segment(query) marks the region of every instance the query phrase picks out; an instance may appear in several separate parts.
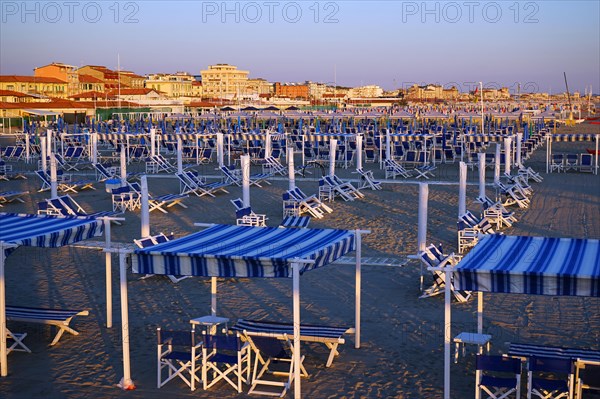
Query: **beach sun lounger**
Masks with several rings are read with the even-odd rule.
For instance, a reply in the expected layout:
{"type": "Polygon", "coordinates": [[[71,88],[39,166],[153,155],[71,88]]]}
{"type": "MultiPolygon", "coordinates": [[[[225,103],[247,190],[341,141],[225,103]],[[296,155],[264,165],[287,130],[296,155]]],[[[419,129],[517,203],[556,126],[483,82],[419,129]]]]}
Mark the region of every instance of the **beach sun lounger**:
{"type": "Polygon", "coordinates": [[[79,332],[70,327],[70,323],[75,316],[86,316],[90,313],[86,310],[71,310],[51,309],[11,306],[6,306],[6,316],[7,320],[23,322],[38,323],[50,325],[57,327],[58,331],[50,345],[52,346],[58,343],[64,332],[68,332],[73,335],[79,335],[79,332]]]}

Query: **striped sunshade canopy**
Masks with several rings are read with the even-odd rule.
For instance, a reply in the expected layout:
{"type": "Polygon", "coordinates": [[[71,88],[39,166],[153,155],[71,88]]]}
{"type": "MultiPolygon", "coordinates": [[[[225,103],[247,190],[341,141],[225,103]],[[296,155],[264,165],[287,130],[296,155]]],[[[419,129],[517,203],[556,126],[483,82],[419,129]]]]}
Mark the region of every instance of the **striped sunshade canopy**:
{"type": "Polygon", "coordinates": [[[18,214],[0,213],[0,241],[13,244],[25,246],[48,247],[56,248],[94,237],[102,235],[104,226],[102,220],[88,217],[64,217],[40,215],[18,214]]]}
{"type": "Polygon", "coordinates": [[[486,235],[479,242],[462,260],[453,271],[456,289],[489,292],[530,294],[564,296],[585,296],[600,297],[600,240],[592,239],[556,238],[495,235],[486,235]]]}
{"type": "Polygon", "coordinates": [[[354,232],[345,230],[319,229],[294,229],[224,225],[215,225],[202,231],[154,246],[136,250],[132,257],[133,273],[213,277],[292,277],[292,263],[301,260],[308,260],[314,263],[301,263],[301,273],[327,265],[354,249],[354,232]]]}
{"type": "Polygon", "coordinates": [[[555,134],[550,136],[553,142],[570,142],[589,141],[593,141],[597,139],[599,135],[597,134],[572,133],[574,134],[555,134]]]}

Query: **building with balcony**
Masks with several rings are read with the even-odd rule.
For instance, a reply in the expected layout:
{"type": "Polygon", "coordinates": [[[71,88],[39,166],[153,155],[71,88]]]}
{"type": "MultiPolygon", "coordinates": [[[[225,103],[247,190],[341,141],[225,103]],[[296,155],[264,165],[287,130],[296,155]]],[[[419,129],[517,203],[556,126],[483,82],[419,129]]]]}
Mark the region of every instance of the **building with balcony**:
{"type": "Polygon", "coordinates": [[[244,70],[238,70],[237,67],[227,64],[218,64],[216,65],[210,65],[207,70],[202,70],[201,72],[203,91],[203,97],[208,98],[220,98],[229,99],[240,98],[247,85],[249,72],[244,70]]]}

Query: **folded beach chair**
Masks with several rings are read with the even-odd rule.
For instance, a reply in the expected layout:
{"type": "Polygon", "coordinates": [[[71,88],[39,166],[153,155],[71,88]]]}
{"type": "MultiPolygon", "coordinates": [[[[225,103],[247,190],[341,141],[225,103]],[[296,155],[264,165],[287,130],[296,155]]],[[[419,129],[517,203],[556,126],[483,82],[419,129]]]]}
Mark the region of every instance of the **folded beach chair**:
{"type": "Polygon", "coordinates": [[[505,227],[511,227],[513,223],[517,221],[517,219],[514,213],[509,211],[499,202],[495,202],[487,197],[483,198],[479,198],[476,200],[482,204],[483,216],[488,219],[490,223],[498,229],[505,227]]]}
{"type": "Polygon", "coordinates": [[[522,193],[516,185],[507,185],[500,182],[496,182],[495,184],[499,191],[505,198],[503,202],[503,206],[510,206],[515,204],[521,208],[529,208],[530,201],[528,197],[522,193]]]}
{"type": "Polygon", "coordinates": [[[27,191],[6,191],[4,192],[0,192],[0,207],[3,207],[4,202],[5,203],[9,203],[14,201],[18,201],[19,202],[24,203],[24,201],[22,197],[30,193],[27,191]]]}
{"type": "MultiPolygon", "coordinates": [[[[101,182],[110,179],[120,178],[120,167],[113,166],[109,163],[101,164],[103,163],[97,163],[92,165],[96,171],[96,176],[98,181],[101,182]]],[[[127,172],[126,179],[129,180],[140,177],[143,174],[140,172],[127,172]]]]}
{"type": "Polygon", "coordinates": [[[474,214],[467,210],[465,214],[461,215],[457,223],[458,229],[458,241],[459,253],[463,253],[465,249],[475,246],[479,240],[479,236],[483,234],[493,234],[495,233],[489,219],[485,217],[481,218],[476,217],[474,214]]]}
{"type": "Polygon", "coordinates": [[[405,169],[402,165],[391,159],[386,159],[384,163],[385,173],[385,179],[390,178],[394,179],[397,176],[401,176],[405,178],[409,178],[412,177],[411,173],[405,169]]]}
{"type": "Polygon", "coordinates": [[[526,167],[522,166],[519,168],[519,172],[518,172],[520,176],[524,176],[527,180],[531,179],[537,182],[541,182],[544,180],[543,179],[540,174],[534,171],[531,167],[526,167]]]}
{"type": "Polygon", "coordinates": [[[265,158],[262,166],[263,168],[263,173],[271,175],[279,174],[285,177],[287,170],[285,166],[281,164],[278,158],[271,156],[265,158]]]}
{"type": "Polygon", "coordinates": [[[157,173],[162,172],[173,173],[177,172],[177,167],[168,162],[163,156],[159,154],[154,154],[156,155],[150,157],[146,159],[146,173],[157,173]]]}
{"type": "Polygon", "coordinates": [[[24,307],[11,306],[6,306],[6,319],[11,321],[38,323],[51,325],[57,327],[58,331],[50,345],[52,346],[57,344],[65,331],[70,333],[73,335],[79,335],[79,332],[70,327],[70,323],[75,316],[86,316],[90,313],[86,310],[69,310],[51,309],[24,307]]]}
{"type": "Polygon", "coordinates": [[[236,209],[236,221],[237,225],[247,226],[266,227],[266,215],[262,214],[257,214],[252,211],[251,207],[244,207],[242,199],[237,198],[230,201],[236,209]]]}
{"type": "MultiPolygon", "coordinates": [[[[420,250],[417,256],[422,263],[427,268],[438,268],[449,266],[453,267],[457,265],[461,257],[452,253],[448,255],[443,254],[435,245],[432,244],[421,251],[420,250]]],[[[446,273],[442,270],[432,270],[433,281],[433,285],[424,291],[420,298],[423,298],[435,296],[444,292],[446,281],[446,273]]],[[[467,302],[470,298],[472,294],[470,291],[460,291],[455,288],[452,281],[450,286],[453,296],[460,302],[467,302]]]]}
{"type": "Polygon", "coordinates": [[[338,196],[347,201],[354,201],[354,199],[363,197],[365,196],[350,183],[337,180],[331,176],[323,176],[319,181],[320,188],[320,192],[329,192],[334,194],[334,196],[338,196]]]}
{"type": "MultiPolygon", "coordinates": [[[[165,242],[169,241],[172,234],[169,237],[160,232],[159,234],[152,236],[139,239],[133,239],[134,243],[140,248],[145,248],[165,242]]],[[[191,276],[184,276],[166,275],[173,283],[177,283],[191,276]]],[[[142,280],[156,275],[148,274],[139,279],[142,280]]]]}
{"type": "Polygon", "coordinates": [[[369,170],[365,170],[359,167],[356,171],[360,174],[360,182],[359,189],[367,187],[373,190],[381,190],[382,188],[381,182],[374,180],[373,172],[369,170]]]}

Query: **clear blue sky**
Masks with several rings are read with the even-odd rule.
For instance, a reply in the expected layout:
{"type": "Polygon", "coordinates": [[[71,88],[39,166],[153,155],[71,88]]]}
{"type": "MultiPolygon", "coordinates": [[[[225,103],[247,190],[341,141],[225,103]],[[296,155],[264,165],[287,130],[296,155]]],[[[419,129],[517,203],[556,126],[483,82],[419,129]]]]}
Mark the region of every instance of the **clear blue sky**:
{"type": "Polygon", "coordinates": [[[250,71],[250,76],[285,82],[312,80],[350,86],[377,84],[387,89],[418,83],[456,84],[462,92],[473,88],[474,82],[483,81],[488,86],[507,86],[514,92],[520,82],[522,91],[564,92],[563,72],[567,73],[570,89],[582,91],[591,84],[595,93],[600,93],[600,1],[481,1],[433,2],[411,1],[260,1],[253,2],[191,1],[141,1],[129,2],[99,1],[74,1],[72,6],[61,2],[26,2],[1,0],[0,74],[32,74],[33,68],[55,61],[77,65],[98,64],[117,69],[117,53],[122,67],[140,73],[187,71],[195,75],[212,63],[228,63],[250,71]]]}

